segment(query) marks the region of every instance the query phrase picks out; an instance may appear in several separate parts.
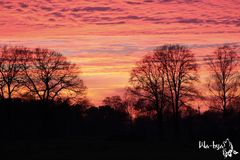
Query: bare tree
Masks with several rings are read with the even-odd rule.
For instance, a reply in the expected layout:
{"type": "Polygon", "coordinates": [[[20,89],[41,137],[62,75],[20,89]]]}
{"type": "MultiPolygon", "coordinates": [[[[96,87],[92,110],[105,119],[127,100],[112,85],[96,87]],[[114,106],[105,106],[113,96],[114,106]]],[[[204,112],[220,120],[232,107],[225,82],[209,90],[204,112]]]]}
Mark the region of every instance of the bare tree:
{"type": "Polygon", "coordinates": [[[129,88],[132,93],[136,95],[143,100],[145,100],[144,99],[149,101],[154,105],[153,110],[157,113],[157,117],[160,121],[162,120],[163,112],[166,100],[165,88],[165,84],[164,71],[161,64],[153,57],[153,56],[149,55],[144,57],[141,61],[137,63],[136,67],[132,69],[131,74],[130,80],[129,81],[132,87],[130,88],[129,88]]]}
{"type": "Polygon", "coordinates": [[[179,45],[165,45],[158,48],[154,51],[154,56],[157,61],[160,62],[163,68],[166,81],[167,81],[168,94],[170,98],[170,103],[172,107],[173,114],[175,115],[175,119],[178,121],[180,108],[187,105],[187,101],[188,102],[198,95],[197,91],[194,87],[194,82],[198,81],[197,70],[197,64],[193,54],[187,47],[179,45]]]}
{"type": "Polygon", "coordinates": [[[86,88],[83,83],[83,82],[79,77],[79,72],[77,67],[66,60],[66,58],[59,53],[51,50],[45,49],[41,49],[37,48],[27,55],[26,56],[26,60],[23,64],[23,69],[25,77],[23,80],[23,83],[27,90],[26,94],[29,94],[40,100],[44,102],[61,98],[66,98],[75,97],[83,94],[86,88]]]}
{"type": "Polygon", "coordinates": [[[21,47],[14,47],[4,46],[1,48],[0,63],[0,80],[1,98],[3,99],[8,98],[6,99],[11,99],[13,93],[17,92],[17,91],[21,85],[20,81],[21,79],[22,65],[21,65],[24,55],[29,51],[25,48],[21,47]]]}
{"type": "Polygon", "coordinates": [[[211,98],[210,98],[212,103],[210,107],[213,109],[216,109],[221,111],[225,114],[229,108],[239,95],[238,91],[239,87],[239,73],[237,69],[238,69],[239,61],[236,49],[235,48],[228,45],[225,45],[220,47],[215,51],[213,55],[209,55],[206,59],[211,72],[211,79],[209,80],[208,87],[211,94],[211,98]]]}

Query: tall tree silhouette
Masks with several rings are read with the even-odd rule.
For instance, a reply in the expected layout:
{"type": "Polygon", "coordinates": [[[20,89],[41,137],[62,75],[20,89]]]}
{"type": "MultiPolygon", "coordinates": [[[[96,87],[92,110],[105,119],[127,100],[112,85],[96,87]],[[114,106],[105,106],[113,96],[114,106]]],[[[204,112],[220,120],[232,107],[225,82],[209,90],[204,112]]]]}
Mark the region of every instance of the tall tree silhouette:
{"type": "Polygon", "coordinates": [[[79,72],[77,67],[66,60],[66,58],[61,54],[51,50],[45,49],[41,49],[37,48],[31,52],[26,56],[28,60],[24,61],[23,68],[25,76],[23,85],[27,88],[28,92],[25,94],[29,94],[39,99],[44,102],[51,100],[55,100],[58,98],[74,97],[78,95],[82,95],[86,88],[83,83],[83,82],[79,77],[79,72]]]}
{"type": "Polygon", "coordinates": [[[166,100],[165,88],[165,84],[164,71],[161,64],[152,56],[150,55],[146,55],[141,61],[137,63],[136,67],[132,69],[131,74],[130,80],[129,80],[132,87],[128,89],[132,92],[132,93],[146,100],[150,101],[153,106],[153,110],[157,112],[157,117],[160,121],[162,120],[163,112],[166,100]]]}
{"type": "Polygon", "coordinates": [[[0,56],[0,79],[1,97],[2,99],[6,98],[10,99],[12,98],[12,94],[18,90],[21,85],[20,80],[21,82],[22,76],[21,78],[22,67],[22,63],[24,55],[29,51],[26,48],[20,47],[3,46],[1,49],[0,56]]]}
{"type": "Polygon", "coordinates": [[[197,64],[193,54],[187,47],[179,45],[173,45],[169,44],[171,45],[165,45],[157,48],[154,52],[154,56],[157,61],[162,65],[167,83],[168,90],[170,99],[169,98],[170,102],[175,119],[178,121],[180,108],[187,105],[187,102],[191,100],[192,98],[197,96],[198,94],[197,90],[194,87],[194,82],[198,81],[197,70],[197,64]]]}
{"type": "Polygon", "coordinates": [[[209,55],[206,59],[209,67],[211,71],[211,79],[209,80],[208,87],[211,94],[211,98],[210,98],[212,103],[210,107],[213,109],[216,109],[221,111],[225,114],[239,95],[238,91],[240,80],[239,82],[240,75],[237,69],[238,69],[239,63],[239,58],[237,54],[237,52],[235,48],[228,45],[225,45],[220,47],[215,51],[213,55],[209,55]]]}

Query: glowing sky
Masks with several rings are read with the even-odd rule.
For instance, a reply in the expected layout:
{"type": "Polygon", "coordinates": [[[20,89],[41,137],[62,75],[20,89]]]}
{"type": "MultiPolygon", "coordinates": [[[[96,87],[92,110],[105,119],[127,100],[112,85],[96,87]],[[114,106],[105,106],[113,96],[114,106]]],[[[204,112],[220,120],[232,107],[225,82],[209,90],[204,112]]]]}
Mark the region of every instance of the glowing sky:
{"type": "MultiPolygon", "coordinates": [[[[231,43],[238,44],[240,41],[240,0],[141,0],[137,1],[127,0],[115,1],[99,0],[17,0],[2,0],[0,3],[0,44],[21,45],[32,47],[45,47],[56,50],[62,53],[70,59],[81,66],[83,72],[81,76],[85,81],[88,88],[88,96],[95,104],[99,104],[104,97],[117,94],[122,94],[124,87],[128,85],[129,72],[136,61],[140,59],[143,55],[150,52],[155,47],[167,43],[179,43],[189,45],[196,54],[196,56],[200,61],[202,56],[208,54],[217,46],[226,43],[231,43]]],[[[202,83],[207,75],[202,65],[201,71],[202,83]]]]}

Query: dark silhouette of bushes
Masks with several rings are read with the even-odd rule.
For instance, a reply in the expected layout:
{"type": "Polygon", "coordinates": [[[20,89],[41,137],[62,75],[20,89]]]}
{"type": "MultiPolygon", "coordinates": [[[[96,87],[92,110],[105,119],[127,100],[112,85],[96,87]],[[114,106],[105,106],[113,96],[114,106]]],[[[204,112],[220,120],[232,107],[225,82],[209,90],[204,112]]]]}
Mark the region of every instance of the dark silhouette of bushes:
{"type": "MultiPolygon", "coordinates": [[[[0,101],[0,111],[1,139],[4,140],[21,138],[19,139],[38,138],[46,138],[75,136],[79,136],[83,135],[88,136],[102,136],[108,138],[113,137],[134,135],[135,136],[151,137],[150,135],[158,136],[158,132],[166,132],[166,137],[170,134],[173,123],[171,119],[164,121],[162,128],[158,128],[157,120],[144,116],[135,119],[131,119],[131,116],[126,112],[122,112],[114,109],[109,106],[105,106],[85,108],[85,106],[75,105],[71,105],[65,102],[54,102],[44,103],[40,101],[33,100],[29,101],[25,101],[21,99],[14,99],[10,101],[8,100],[0,101]]],[[[234,129],[234,134],[239,133],[240,113],[235,112],[227,118],[223,119],[220,113],[216,112],[209,112],[211,111],[193,116],[187,116],[182,119],[180,125],[184,128],[179,132],[186,130],[186,129],[192,132],[187,133],[193,136],[207,135],[218,136],[234,129]]]]}
{"type": "MultiPolygon", "coordinates": [[[[66,154],[70,154],[75,157],[80,157],[84,156],[89,157],[101,152],[104,156],[112,155],[116,156],[119,154],[124,155],[129,152],[134,157],[150,156],[159,157],[176,157],[171,153],[178,153],[177,156],[187,158],[198,155],[204,157],[210,156],[198,150],[198,140],[204,140],[208,141],[217,140],[220,142],[228,138],[234,143],[234,147],[238,148],[240,129],[240,113],[235,113],[227,119],[222,117],[220,113],[216,113],[209,112],[192,116],[187,116],[179,120],[179,129],[177,135],[175,132],[175,127],[173,119],[164,120],[160,127],[157,119],[146,116],[142,116],[132,120],[128,113],[116,110],[109,106],[92,107],[88,108],[78,105],[71,105],[65,102],[53,102],[45,103],[36,100],[26,101],[19,99],[12,99],[11,101],[5,100],[0,102],[0,127],[1,125],[0,139],[1,143],[0,148],[1,152],[10,154],[10,157],[19,158],[19,154],[25,157],[33,155],[37,156],[43,153],[48,157],[58,157],[60,154],[62,158],[66,158],[66,154]],[[185,152],[190,153],[185,156],[185,152]]],[[[219,157],[222,156],[219,152],[219,157]]],[[[216,156],[216,153],[211,156],[216,156]]]]}

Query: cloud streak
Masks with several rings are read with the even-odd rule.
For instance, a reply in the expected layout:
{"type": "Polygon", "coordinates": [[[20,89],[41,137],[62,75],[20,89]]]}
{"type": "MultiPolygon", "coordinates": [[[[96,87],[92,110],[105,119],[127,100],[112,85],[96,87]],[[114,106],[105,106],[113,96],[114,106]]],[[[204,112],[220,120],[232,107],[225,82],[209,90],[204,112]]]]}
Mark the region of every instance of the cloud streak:
{"type": "Polygon", "coordinates": [[[49,27],[55,27],[55,24],[48,24],[48,19],[57,17],[61,23],[65,23],[68,27],[76,26],[81,27],[82,25],[93,24],[98,25],[127,24],[131,24],[135,25],[139,24],[146,25],[154,25],[156,29],[155,32],[157,33],[157,24],[165,24],[167,28],[170,25],[177,24],[181,26],[194,25],[198,29],[197,25],[201,24],[202,30],[213,28],[217,23],[219,30],[227,26],[236,31],[240,23],[238,10],[239,4],[237,1],[212,0],[208,1],[204,0],[155,0],[133,1],[128,1],[109,3],[99,1],[91,2],[86,0],[78,1],[74,0],[70,1],[66,0],[67,1],[36,1],[20,2],[16,1],[7,1],[1,2],[0,6],[3,10],[1,14],[4,15],[9,16],[9,21],[4,25],[15,25],[20,21],[25,21],[24,25],[18,25],[18,27],[24,27],[27,25],[33,25],[36,21],[26,20],[26,17],[37,17],[39,22],[49,27]],[[24,13],[20,15],[16,12],[23,11],[24,13]],[[94,21],[89,20],[87,19],[95,19],[94,21]]]}

